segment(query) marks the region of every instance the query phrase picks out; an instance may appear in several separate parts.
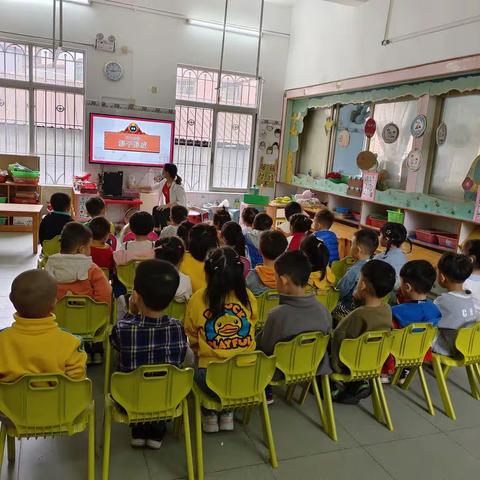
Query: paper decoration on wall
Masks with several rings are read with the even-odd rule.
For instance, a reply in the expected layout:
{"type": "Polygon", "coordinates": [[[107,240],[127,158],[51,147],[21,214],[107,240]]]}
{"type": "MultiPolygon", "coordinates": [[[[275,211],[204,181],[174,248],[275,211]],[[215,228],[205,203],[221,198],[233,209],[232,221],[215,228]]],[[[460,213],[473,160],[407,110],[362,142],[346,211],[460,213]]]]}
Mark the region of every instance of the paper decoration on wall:
{"type": "Polygon", "coordinates": [[[331,117],[329,117],[325,120],[325,124],[324,126],[325,130],[325,134],[328,135],[330,132],[334,124],[335,123],[331,117]]]}
{"type": "Polygon", "coordinates": [[[423,136],[425,132],[427,124],[427,119],[425,115],[418,115],[413,121],[410,128],[412,136],[416,138],[419,138],[423,136]]]}
{"type": "Polygon", "coordinates": [[[480,189],[478,189],[476,197],[475,206],[474,212],[473,221],[477,223],[480,223],[480,189]]]}
{"type": "Polygon", "coordinates": [[[384,128],[382,132],[382,137],[385,143],[388,144],[392,144],[396,142],[399,136],[399,130],[398,126],[394,123],[388,123],[384,128]]]}
{"type": "Polygon", "coordinates": [[[363,186],[363,179],[361,178],[350,177],[348,181],[347,194],[347,195],[357,197],[361,197],[363,186]]]}
{"type": "Polygon", "coordinates": [[[363,184],[361,198],[365,200],[374,200],[375,198],[376,187],[378,179],[378,172],[363,172],[362,179],[363,177],[363,184]]]}
{"type": "Polygon", "coordinates": [[[419,170],[423,163],[423,156],[421,151],[417,149],[413,149],[408,155],[406,160],[406,164],[407,168],[410,172],[416,172],[419,170]]]}
{"type": "Polygon", "coordinates": [[[359,169],[363,171],[367,171],[369,170],[377,165],[377,157],[373,152],[367,151],[361,151],[357,156],[356,162],[359,169]]]}
{"type": "Polygon", "coordinates": [[[340,147],[344,148],[348,147],[348,146],[350,142],[350,133],[347,131],[349,130],[341,130],[338,134],[338,143],[340,147]]]}
{"type": "Polygon", "coordinates": [[[478,155],[473,161],[465,178],[462,183],[462,187],[464,191],[464,199],[467,201],[471,201],[476,199],[477,193],[480,189],[479,187],[480,183],[480,155],[478,155]]]}
{"type": "Polygon", "coordinates": [[[374,118],[371,117],[366,121],[364,129],[366,137],[368,138],[372,138],[374,135],[376,131],[376,123],[374,119],[374,118]]]}
{"type": "Polygon", "coordinates": [[[260,136],[261,140],[258,144],[258,158],[260,159],[259,164],[256,184],[271,188],[274,187],[279,151],[279,141],[281,134],[281,123],[277,121],[261,119],[259,125],[260,136]]]}
{"type": "Polygon", "coordinates": [[[444,144],[446,140],[447,136],[447,126],[445,122],[441,122],[438,126],[436,132],[436,142],[438,146],[440,146],[444,144]]]}

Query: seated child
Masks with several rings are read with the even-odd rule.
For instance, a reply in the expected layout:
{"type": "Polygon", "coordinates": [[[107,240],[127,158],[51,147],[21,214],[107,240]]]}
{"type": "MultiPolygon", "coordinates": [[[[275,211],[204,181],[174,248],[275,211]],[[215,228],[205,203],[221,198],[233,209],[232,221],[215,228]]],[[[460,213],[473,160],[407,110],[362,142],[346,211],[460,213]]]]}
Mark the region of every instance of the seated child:
{"type": "Polygon", "coordinates": [[[160,234],[160,238],[172,237],[177,235],[178,226],[183,222],[187,220],[188,216],[188,212],[187,208],[181,205],[174,205],[170,210],[170,224],[163,228],[160,234]]]}
{"type": "Polygon", "coordinates": [[[469,258],[464,255],[452,253],[444,253],[438,263],[438,274],[437,278],[439,285],[449,291],[436,298],[434,302],[441,312],[442,317],[438,324],[438,333],[432,345],[432,351],[443,355],[454,356],[458,353],[455,347],[455,343],[458,329],[471,325],[477,321],[474,302],[472,295],[464,290],[464,282],[471,276],[473,269],[473,265],[469,258]]]}
{"type": "MultiPolygon", "coordinates": [[[[175,236],[162,238],[155,243],[155,258],[159,260],[170,262],[178,270],[179,266],[182,262],[185,252],[185,248],[182,240],[175,236]]],[[[180,272],[179,273],[179,285],[175,295],[174,300],[179,303],[186,303],[192,295],[192,284],[190,278],[186,275],[180,272]]]]}
{"type": "Polygon", "coordinates": [[[262,258],[259,251],[259,246],[260,236],[262,232],[270,230],[272,228],[273,222],[272,218],[264,212],[258,213],[255,217],[253,225],[253,229],[245,234],[246,245],[251,266],[253,270],[258,264],[262,262],[262,258]]]}
{"type": "Polygon", "coordinates": [[[190,278],[192,285],[192,289],[194,293],[202,288],[206,287],[207,283],[205,272],[205,260],[209,251],[218,247],[218,239],[217,232],[214,226],[203,223],[194,225],[190,231],[188,243],[188,252],[185,254],[179,270],[190,278]]]}
{"type": "Polygon", "coordinates": [[[74,220],[71,216],[71,197],[65,193],[58,192],[53,194],[50,199],[50,205],[53,210],[42,218],[39,228],[39,243],[42,244],[44,240],[50,240],[59,235],[60,235],[63,228],[68,222],[72,222],[74,220]]]}
{"type": "Polygon", "coordinates": [[[22,273],[13,280],[11,287],[10,299],[16,310],[14,315],[15,321],[11,326],[0,331],[0,382],[12,382],[26,374],[40,374],[44,373],[63,374],[71,378],[78,379],[86,378],[86,354],[82,348],[81,339],[61,329],[56,322],[53,312],[56,302],[57,284],[54,278],[44,270],[30,270],[22,273]]]}
{"type": "Polygon", "coordinates": [[[308,282],[308,286],[315,290],[320,291],[335,287],[335,276],[328,265],[329,263],[329,252],[324,242],[313,235],[309,235],[303,239],[300,245],[300,250],[305,253],[309,260],[311,265],[311,273],[308,282]]]}
{"type": "MultiPolygon", "coordinates": [[[[280,296],[279,306],[271,310],[263,330],[256,336],[257,347],[268,355],[272,355],[276,344],[283,341],[288,341],[300,334],[306,332],[319,331],[328,334],[332,326],[332,320],[330,312],[322,304],[318,302],[314,294],[305,294],[311,270],[310,263],[306,255],[299,251],[283,253],[275,262],[275,267],[277,286],[280,296]]],[[[318,375],[331,373],[329,358],[325,355],[318,369],[318,375]]]]}
{"type": "MultiPolygon", "coordinates": [[[[198,368],[195,372],[195,381],[204,392],[213,396],[214,394],[208,387],[206,383],[206,368],[209,363],[225,360],[238,353],[254,351],[256,346],[254,335],[257,318],[257,307],[256,300],[252,293],[247,290],[243,276],[243,265],[237,253],[230,247],[221,247],[210,251],[205,262],[205,271],[207,278],[207,286],[195,292],[188,303],[184,323],[184,327],[189,339],[190,345],[198,358],[198,368]]],[[[233,411],[222,412],[220,416],[220,426],[218,422],[217,413],[212,411],[206,411],[203,417],[203,428],[205,432],[212,433],[221,430],[233,430],[233,411]]]]}
{"type": "Polygon", "coordinates": [[[92,233],[93,238],[91,248],[91,256],[94,263],[102,269],[108,269],[111,273],[114,269],[113,248],[107,243],[110,233],[110,222],[104,217],[96,217],[90,221],[88,225],[92,233]]]}
{"type": "Polygon", "coordinates": [[[245,238],[242,232],[242,228],[238,223],[233,221],[229,221],[223,225],[221,230],[220,239],[223,244],[227,246],[231,246],[236,252],[239,256],[244,266],[244,277],[246,278],[250,270],[250,261],[246,257],[246,247],[245,238]]]}
{"type": "MultiPolygon", "coordinates": [[[[167,262],[153,259],[140,263],[136,271],[133,292],[130,301],[130,310],[133,314],[129,314],[114,326],[110,337],[110,341],[114,349],[118,351],[118,370],[125,372],[130,372],[144,365],[155,365],[168,363],[180,367],[184,360],[188,345],[186,335],[180,322],[162,313],[172,301],[179,286],[179,276],[174,266],[167,262]]],[[[147,447],[153,449],[160,449],[166,430],[166,422],[139,423],[132,426],[131,447],[147,447]]]]}
{"type": "Polygon", "coordinates": [[[213,222],[212,222],[216,229],[219,235],[224,224],[231,221],[232,219],[230,214],[226,208],[222,206],[222,209],[216,211],[213,216],[213,222]]]}
{"type": "MultiPolygon", "coordinates": [[[[120,240],[121,244],[125,249],[125,244],[137,240],[144,241],[144,246],[146,245],[148,240],[152,246],[159,237],[154,230],[150,230],[150,223],[154,221],[153,216],[147,212],[142,211],[138,211],[131,216],[129,222],[125,225],[120,234],[120,240]],[[134,225],[132,228],[132,217],[134,225]],[[137,231],[138,235],[141,238],[137,238],[137,231]]],[[[138,245],[134,248],[138,247],[142,250],[146,249],[138,245]]]]}
{"type": "Polygon", "coordinates": [[[325,244],[329,252],[329,263],[339,260],[339,253],[338,240],[336,234],[332,231],[330,229],[333,224],[335,218],[332,212],[327,208],[323,208],[317,212],[314,217],[313,228],[315,237],[323,241],[325,244]]]}
{"type": "Polygon", "coordinates": [[[373,258],[389,263],[396,270],[397,279],[395,289],[398,289],[400,282],[400,270],[407,261],[406,254],[401,250],[401,245],[406,241],[411,242],[407,238],[407,230],[402,224],[390,222],[386,222],[381,228],[379,242],[381,246],[387,249],[383,252],[378,254],[373,258]]]}
{"type": "Polygon", "coordinates": [[[193,223],[187,220],[184,220],[178,227],[177,232],[177,236],[184,242],[185,250],[188,251],[189,249],[188,239],[190,231],[194,225],[193,223]]]}
{"type": "Polygon", "coordinates": [[[247,207],[242,210],[241,218],[243,226],[242,227],[242,231],[243,235],[252,230],[253,226],[254,219],[255,217],[259,212],[256,208],[252,207],[247,207]]]}
{"type": "Polygon", "coordinates": [[[362,228],[354,233],[351,247],[350,256],[356,260],[356,263],[351,266],[337,284],[337,288],[340,292],[340,299],[332,314],[335,318],[339,318],[343,317],[355,309],[356,307],[353,295],[360,277],[360,274],[363,267],[373,256],[379,244],[378,236],[374,230],[366,228],[362,228]]]}
{"type": "Polygon", "coordinates": [[[264,263],[256,265],[255,269],[250,271],[246,279],[247,288],[256,296],[260,295],[264,292],[271,289],[275,289],[277,284],[276,282],[274,266],[275,260],[286,251],[288,244],[287,238],[280,231],[271,230],[262,232],[260,238],[259,249],[264,263]]]}
{"type": "Polygon", "coordinates": [[[475,306],[477,318],[480,318],[480,240],[469,240],[463,246],[462,253],[471,259],[473,267],[473,272],[464,283],[464,289],[471,292],[475,306]]]}
{"type": "Polygon", "coordinates": [[[278,229],[283,232],[288,237],[291,233],[290,221],[290,217],[295,214],[302,213],[302,208],[300,204],[294,201],[290,201],[285,207],[285,215],[286,221],[278,225],[278,229]]]}
{"type": "MultiPolygon", "coordinates": [[[[90,218],[93,219],[97,217],[106,217],[106,205],[103,199],[99,196],[91,196],[85,203],[85,207],[90,218]]],[[[110,235],[109,234],[108,242],[112,247],[113,250],[115,250],[117,246],[117,240],[115,236],[115,227],[113,223],[109,222],[110,227],[109,231],[110,235]]]]}
{"type": "Polygon", "coordinates": [[[68,294],[87,296],[98,302],[104,302],[110,304],[112,289],[107,279],[100,268],[92,260],[91,254],[92,232],[79,222],[71,222],[64,226],[61,236],[61,253],[50,256],[45,268],[57,281],[57,300],[68,294]]]}
{"type": "Polygon", "coordinates": [[[312,224],[312,220],[306,215],[302,213],[298,213],[291,216],[289,221],[291,230],[291,235],[289,238],[289,243],[288,250],[291,251],[299,250],[300,244],[309,232],[312,224]]]}
{"type": "MultiPolygon", "coordinates": [[[[392,315],[390,306],[384,303],[383,299],[394,287],[396,277],[394,268],[387,263],[379,260],[372,260],[363,264],[355,292],[355,298],[362,305],[341,320],[332,333],[330,360],[333,370],[340,373],[345,372],[346,368],[341,362],[339,356],[340,348],[344,339],[352,339],[357,338],[366,332],[390,330],[392,325],[392,315]]],[[[366,397],[370,394],[368,382],[349,382],[345,388],[335,389],[332,394],[333,399],[338,402],[355,404],[362,398],[366,397]]]]}

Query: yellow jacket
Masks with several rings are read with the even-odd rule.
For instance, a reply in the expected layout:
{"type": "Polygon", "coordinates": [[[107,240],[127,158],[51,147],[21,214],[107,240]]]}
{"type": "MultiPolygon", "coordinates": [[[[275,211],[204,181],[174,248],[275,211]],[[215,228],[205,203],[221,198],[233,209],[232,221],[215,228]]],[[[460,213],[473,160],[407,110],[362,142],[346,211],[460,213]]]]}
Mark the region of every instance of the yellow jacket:
{"type": "Polygon", "coordinates": [[[192,285],[192,291],[195,292],[200,289],[206,287],[206,277],[204,269],[205,263],[197,260],[188,252],[186,252],[183,259],[179,269],[180,272],[190,277],[192,285]]]}
{"type": "Polygon", "coordinates": [[[9,327],[0,332],[0,382],[12,382],[26,374],[49,373],[62,373],[74,379],[83,379],[86,374],[86,354],[81,346],[81,340],[73,335],[60,329],[53,316],[35,319],[21,317],[15,314],[15,322],[9,327]]]}
{"type": "Polygon", "coordinates": [[[227,297],[223,314],[214,318],[205,302],[205,287],[193,294],[188,303],[184,321],[184,329],[190,341],[190,345],[198,357],[198,366],[205,369],[209,362],[225,360],[239,352],[254,351],[256,347],[255,338],[255,324],[257,320],[257,304],[254,296],[249,290],[248,293],[251,309],[241,304],[233,294],[227,297]]]}
{"type": "Polygon", "coordinates": [[[324,278],[320,281],[321,273],[317,271],[311,273],[309,278],[308,285],[313,288],[320,290],[326,290],[335,286],[335,281],[336,279],[330,267],[327,267],[326,274],[324,278]]]}

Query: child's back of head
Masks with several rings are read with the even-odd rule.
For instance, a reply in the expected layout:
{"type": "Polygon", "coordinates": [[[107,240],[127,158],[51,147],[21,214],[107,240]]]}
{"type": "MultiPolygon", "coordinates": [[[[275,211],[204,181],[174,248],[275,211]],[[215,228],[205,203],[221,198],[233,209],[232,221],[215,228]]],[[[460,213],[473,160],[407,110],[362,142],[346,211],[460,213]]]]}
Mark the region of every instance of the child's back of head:
{"type": "Polygon", "coordinates": [[[285,217],[289,222],[291,217],[291,216],[295,214],[302,213],[302,208],[301,206],[298,202],[294,201],[290,201],[285,207],[285,217]]]}
{"type": "Polygon", "coordinates": [[[280,257],[277,258],[274,265],[277,278],[277,288],[280,293],[291,295],[303,294],[311,273],[311,266],[306,254],[298,250],[283,253],[280,257]]]}
{"type": "Polygon", "coordinates": [[[351,251],[351,256],[357,259],[372,258],[379,245],[379,241],[377,233],[373,229],[363,228],[354,233],[351,251]]]}
{"type": "Polygon", "coordinates": [[[99,196],[93,196],[88,199],[85,204],[85,209],[86,207],[87,212],[92,219],[98,216],[105,216],[106,206],[104,200],[99,196]]]}
{"type": "Polygon", "coordinates": [[[462,254],[450,253],[444,253],[438,263],[438,279],[441,286],[448,289],[460,289],[463,284],[472,273],[473,271],[473,265],[470,259],[466,256],[462,254]]]}
{"type": "Polygon", "coordinates": [[[91,230],[93,239],[94,241],[99,242],[105,243],[108,238],[110,234],[110,222],[104,217],[101,216],[93,218],[89,223],[87,227],[91,230]]]}
{"type": "Polygon", "coordinates": [[[478,272],[480,269],[480,240],[469,240],[463,245],[462,252],[465,255],[469,257],[472,263],[474,272],[478,272]]]}
{"type": "Polygon", "coordinates": [[[71,198],[68,194],[60,192],[55,192],[50,198],[50,206],[54,212],[60,212],[65,213],[70,212],[71,208],[71,198]]]}
{"type": "Polygon", "coordinates": [[[194,225],[193,223],[187,220],[184,220],[178,227],[177,231],[177,235],[184,243],[186,251],[190,250],[189,249],[189,237],[190,231],[194,225]]]}
{"type": "Polygon", "coordinates": [[[373,297],[378,299],[382,299],[393,290],[396,279],[396,274],[394,268],[389,264],[381,260],[369,260],[362,268],[361,273],[361,277],[359,281],[359,288],[362,288],[362,282],[366,283],[364,294],[365,297],[373,297]]]}
{"type": "Polygon", "coordinates": [[[184,256],[185,248],[183,242],[180,238],[174,236],[170,237],[162,238],[156,241],[155,246],[155,259],[161,260],[169,262],[175,266],[175,268],[179,266],[184,256]]]}
{"type": "Polygon", "coordinates": [[[79,254],[90,255],[90,247],[92,239],[92,232],[84,225],[78,222],[70,222],[64,226],[61,235],[60,245],[61,247],[60,254],[79,254]]]}
{"type": "Polygon", "coordinates": [[[215,227],[204,223],[194,225],[190,231],[188,245],[189,243],[189,251],[193,258],[200,262],[204,262],[208,252],[218,246],[218,235],[215,227]]]}
{"type": "Polygon", "coordinates": [[[233,221],[229,221],[222,226],[221,233],[225,245],[232,247],[236,251],[239,256],[245,257],[246,249],[245,237],[244,237],[241,226],[237,223],[233,221]]]}
{"type": "Polygon", "coordinates": [[[393,247],[397,248],[401,247],[402,244],[407,241],[407,231],[403,224],[398,223],[394,222],[387,222],[381,227],[380,232],[380,242],[382,246],[386,247],[386,253],[393,247]]]}
{"type": "Polygon", "coordinates": [[[252,227],[254,220],[255,216],[259,213],[257,209],[253,207],[246,207],[242,212],[242,216],[241,214],[243,224],[247,227],[252,227]]]}
{"type": "Polygon", "coordinates": [[[188,212],[187,208],[181,205],[174,205],[171,209],[170,214],[171,220],[173,224],[178,226],[179,225],[183,222],[187,220],[188,216],[188,212]]]}
{"type": "Polygon", "coordinates": [[[312,268],[311,267],[312,272],[320,272],[320,281],[325,278],[329,261],[329,252],[324,242],[313,235],[309,235],[303,239],[300,245],[300,250],[305,253],[309,260],[312,268]]]}
{"type": "Polygon", "coordinates": [[[261,254],[264,260],[274,261],[281,255],[285,252],[288,246],[288,242],[286,238],[283,234],[278,231],[272,230],[263,231],[260,237],[259,248],[261,254]]]}
{"type": "Polygon", "coordinates": [[[255,230],[262,231],[266,231],[271,229],[273,224],[273,221],[271,217],[267,214],[263,212],[261,212],[256,215],[254,219],[253,228],[255,230]]]}
{"type": "Polygon", "coordinates": [[[220,231],[225,223],[229,222],[232,220],[230,214],[224,207],[221,208],[223,209],[217,210],[213,217],[213,225],[214,225],[216,229],[220,231]]]}
{"type": "Polygon", "coordinates": [[[55,307],[57,291],[57,281],[46,270],[29,270],[22,273],[15,278],[11,285],[10,300],[14,306],[18,315],[23,318],[43,318],[51,315],[55,307]]]}
{"type": "Polygon", "coordinates": [[[291,215],[289,220],[290,224],[290,228],[292,233],[305,233],[309,231],[312,225],[312,220],[306,215],[302,213],[298,213],[291,215]]]}
{"type": "Polygon", "coordinates": [[[316,212],[314,219],[314,229],[318,231],[319,230],[329,230],[333,223],[335,218],[332,212],[327,208],[323,208],[316,212]]]}
{"type": "Polygon", "coordinates": [[[138,237],[146,237],[153,232],[154,228],[154,221],[153,217],[150,213],[142,211],[134,213],[131,217],[129,221],[130,228],[133,233],[138,237]]]}
{"type": "Polygon", "coordinates": [[[400,271],[401,285],[401,292],[404,297],[410,299],[417,295],[421,295],[423,296],[430,292],[436,280],[436,272],[433,266],[427,260],[413,260],[404,264],[404,265],[400,271]]]}

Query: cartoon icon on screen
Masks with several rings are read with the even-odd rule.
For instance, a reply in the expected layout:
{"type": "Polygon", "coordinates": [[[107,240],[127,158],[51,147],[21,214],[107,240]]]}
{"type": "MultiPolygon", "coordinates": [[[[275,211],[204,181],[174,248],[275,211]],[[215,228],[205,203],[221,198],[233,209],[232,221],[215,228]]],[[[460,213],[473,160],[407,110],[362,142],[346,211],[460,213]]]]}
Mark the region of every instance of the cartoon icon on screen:
{"type": "Polygon", "coordinates": [[[144,133],[140,128],[137,123],[133,122],[131,122],[124,131],[126,133],[138,134],[142,134],[144,133]]]}

